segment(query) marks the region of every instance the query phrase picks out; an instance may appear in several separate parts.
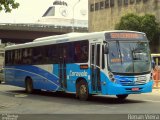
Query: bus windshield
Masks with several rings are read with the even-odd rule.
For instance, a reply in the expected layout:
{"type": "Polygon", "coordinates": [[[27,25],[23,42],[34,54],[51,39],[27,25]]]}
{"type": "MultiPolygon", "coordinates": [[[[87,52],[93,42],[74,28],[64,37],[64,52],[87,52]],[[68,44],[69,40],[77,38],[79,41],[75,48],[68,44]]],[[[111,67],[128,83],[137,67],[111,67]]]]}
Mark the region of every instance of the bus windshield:
{"type": "Polygon", "coordinates": [[[149,46],[148,42],[138,42],[124,41],[126,42],[120,41],[111,41],[113,42],[109,42],[109,57],[108,55],[109,61],[109,69],[111,72],[118,73],[124,73],[137,74],[149,72],[151,71],[151,64],[149,46]]]}

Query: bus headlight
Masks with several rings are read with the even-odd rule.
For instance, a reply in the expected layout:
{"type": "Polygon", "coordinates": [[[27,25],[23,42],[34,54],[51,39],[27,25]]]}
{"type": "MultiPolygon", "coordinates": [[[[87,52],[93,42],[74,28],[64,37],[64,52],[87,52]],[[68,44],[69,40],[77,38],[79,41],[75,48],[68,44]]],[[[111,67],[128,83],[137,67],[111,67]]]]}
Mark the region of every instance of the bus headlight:
{"type": "Polygon", "coordinates": [[[114,76],[112,72],[108,72],[109,78],[112,82],[115,82],[115,80],[114,76]]]}

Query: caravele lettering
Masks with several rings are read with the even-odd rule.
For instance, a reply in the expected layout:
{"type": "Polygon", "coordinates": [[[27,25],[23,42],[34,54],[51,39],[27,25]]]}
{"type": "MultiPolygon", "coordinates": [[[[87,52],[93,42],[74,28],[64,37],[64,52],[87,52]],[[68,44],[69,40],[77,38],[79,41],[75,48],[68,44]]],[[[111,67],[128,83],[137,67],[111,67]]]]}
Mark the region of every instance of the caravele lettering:
{"type": "Polygon", "coordinates": [[[79,76],[77,77],[87,76],[88,73],[84,71],[82,72],[76,72],[70,71],[70,76],[79,76]]]}

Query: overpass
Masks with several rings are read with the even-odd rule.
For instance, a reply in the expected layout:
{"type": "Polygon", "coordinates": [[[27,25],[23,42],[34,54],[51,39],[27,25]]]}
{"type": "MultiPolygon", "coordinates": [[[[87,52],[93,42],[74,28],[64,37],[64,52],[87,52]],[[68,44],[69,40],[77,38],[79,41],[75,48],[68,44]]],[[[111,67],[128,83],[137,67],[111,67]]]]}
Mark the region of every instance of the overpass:
{"type": "MultiPolygon", "coordinates": [[[[31,23],[23,24],[5,23],[1,23],[0,26],[0,38],[2,43],[9,43],[7,42],[14,43],[21,43],[30,42],[37,38],[42,37],[53,35],[58,35],[68,33],[72,31],[72,27],[64,26],[56,26],[52,24],[37,24],[31,23]]],[[[77,32],[86,32],[89,30],[85,27],[74,27],[74,31],[77,32]]]]}

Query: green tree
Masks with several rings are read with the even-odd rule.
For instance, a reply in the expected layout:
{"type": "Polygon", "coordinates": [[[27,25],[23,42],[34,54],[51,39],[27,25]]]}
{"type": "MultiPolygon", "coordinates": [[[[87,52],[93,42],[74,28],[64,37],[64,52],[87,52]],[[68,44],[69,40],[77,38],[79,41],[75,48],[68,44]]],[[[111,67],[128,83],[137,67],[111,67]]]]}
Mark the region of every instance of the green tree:
{"type": "Polygon", "coordinates": [[[146,33],[147,36],[150,41],[151,41],[155,38],[159,31],[159,25],[156,21],[156,19],[154,15],[147,14],[143,16],[139,16],[134,14],[128,14],[126,15],[121,17],[120,21],[117,25],[116,23],[115,29],[122,30],[129,30],[138,31],[146,33]]]}
{"type": "Polygon", "coordinates": [[[139,32],[140,28],[141,24],[140,26],[141,22],[140,17],[134,14],[128,14],[126,15],[121,17],[120,22],[117,24],[116,25],[115,29],[124,30],[135,30],[133,31],[138,30],[139,32]]]}
{"type": "Polygon", "coordinates": [[[10,12],[13,10],[11,9],[15,9],[18,8],[19,4],[20,3],[15,2],[15,0],[0,0],[0,11],[4,10],[6,12],[10,12]]]}
{"type": "Polygon", "coordinates": [[[154,39],[157,35],[159,32],[159,25],[156,21],[156,19],[154,15],[145,14],[147,15],[143,16],[142,15],[141,22],[141,31],[146,33],[147,36],[150,41],[154,39]]]}

